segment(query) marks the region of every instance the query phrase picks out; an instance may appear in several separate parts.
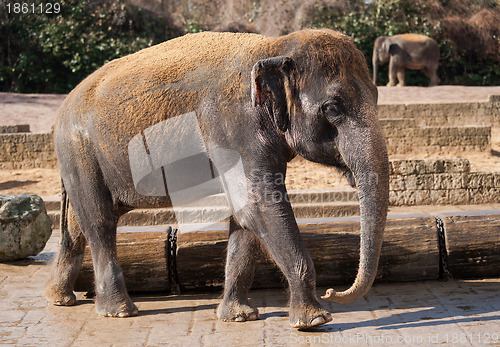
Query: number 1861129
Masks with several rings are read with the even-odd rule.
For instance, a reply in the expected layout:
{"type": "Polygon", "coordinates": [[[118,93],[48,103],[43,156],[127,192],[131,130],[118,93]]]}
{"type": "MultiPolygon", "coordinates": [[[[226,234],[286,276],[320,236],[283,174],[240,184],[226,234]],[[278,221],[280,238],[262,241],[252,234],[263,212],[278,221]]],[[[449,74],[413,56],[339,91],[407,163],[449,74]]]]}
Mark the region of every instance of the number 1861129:
{"type": "Polygon", "coordinates": [[[15,3],[6,3],[7,13],[20,14],[56,14],[60,13],[61,9],[61,5],[58,3],[43,3],[36,5],[37,4],[21,3],[13,2],[15,3]]]}

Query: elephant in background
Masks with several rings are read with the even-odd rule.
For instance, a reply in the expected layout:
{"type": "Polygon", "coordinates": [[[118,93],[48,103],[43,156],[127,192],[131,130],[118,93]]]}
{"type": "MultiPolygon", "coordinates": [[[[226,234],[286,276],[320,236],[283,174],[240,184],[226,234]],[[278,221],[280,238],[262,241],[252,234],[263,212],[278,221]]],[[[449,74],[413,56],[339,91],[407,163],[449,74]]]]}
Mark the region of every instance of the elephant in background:
{"type": "Polygon", "coordinates": [[[399,82],[396,86],[405,86],[405,69],[420,70],[431,80],[429,86],[434,86],[439,84],[440,80],[437,75],[440,53],[439,47],[436,41],[431,38],[424,35],[414,34],[403,34],[388,37],[386,36],[380,36],[375,40],[373,52],[373,81],[375,85],[379,64],[384,64],[389,60],[389,81],[387,86],[395,86],[397,77],[399,82]]]}

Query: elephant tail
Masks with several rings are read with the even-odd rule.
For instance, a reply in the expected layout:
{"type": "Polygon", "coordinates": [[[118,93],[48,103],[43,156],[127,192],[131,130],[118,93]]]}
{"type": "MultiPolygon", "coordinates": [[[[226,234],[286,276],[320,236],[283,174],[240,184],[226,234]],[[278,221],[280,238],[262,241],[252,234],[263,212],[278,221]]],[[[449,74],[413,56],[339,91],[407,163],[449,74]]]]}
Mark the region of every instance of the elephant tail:
{"type": "Polygon", "coordinates": [[[63,180],[61,178],[61,196],[60,217],[60,229],[62,237],[68,232],[68,219],[67,215],[68,209],[68,199],[66,190],[64,184],[63,180]]]}

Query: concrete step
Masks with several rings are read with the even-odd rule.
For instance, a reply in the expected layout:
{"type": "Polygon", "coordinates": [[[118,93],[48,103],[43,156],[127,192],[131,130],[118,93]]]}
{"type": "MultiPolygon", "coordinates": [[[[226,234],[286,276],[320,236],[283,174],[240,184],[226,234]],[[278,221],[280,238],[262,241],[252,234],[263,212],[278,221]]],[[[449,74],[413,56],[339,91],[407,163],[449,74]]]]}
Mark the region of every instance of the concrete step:
{"type": "MultiPolygon", "coordinates": [[[[186,223],[190,224],[195,223],[214,223],[223,221],[227,221],[231,213],[230,209],[225,206],[208,206],[204,207],[188,207],[176,209],[170,208],[142,209],[136,209],[129,212],[122,216],[119,221],[119,226],[138,226],[186,223]]],[[[301,203],[292,203],[292,207],[296,218],[348,217],[349,216],[359,215],[359,203],[354,201],[346,202],[323,202],[301,203]]],[[[47,211],[56,228],[59,226],[60,211],[47,211]]]]}

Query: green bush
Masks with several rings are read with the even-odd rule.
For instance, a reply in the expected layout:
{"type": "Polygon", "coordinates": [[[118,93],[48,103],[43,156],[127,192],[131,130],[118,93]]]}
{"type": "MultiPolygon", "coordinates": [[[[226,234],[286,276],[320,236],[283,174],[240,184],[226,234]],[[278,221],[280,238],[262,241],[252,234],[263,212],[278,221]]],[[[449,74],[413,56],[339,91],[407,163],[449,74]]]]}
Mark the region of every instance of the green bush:
{"type": "MultiPolygon", "coordinates": [[[[349,12],[345,13],[338,10],[333,10],[326,7],[318,9],[305,25],[313,27],[327,27],[339,30],[350,36],[354,42],[364,54],[367,60],[371,64],[374,40],[379,36],[389,36],[406,33],[418,33],[432,37],[438,42],[441,52],[440,67],[438,73],[442,84],[489,85],[497,85],[500,78],[499,36],[500,28],[500,11],[497,1],[470,0],[468,6],[477,10],[483,9],[481,18],[476,19],[476,23],[463,19],[457,15],[452,18],[447,16],[455,10],[463,12],[462,8],[458,9],[454,1],[449,1],[448,7],[443,7],[444,1],[439,5],[432,1],[420,0],[374,0],[368,4],[363,1],[357,1],[349,12]],[[489,26],[479,24],[487,22],[489,26]]],[[[423,86],[428,85],[428,79],[419,71],[406,70],[406,84],[423,86]]],[[[388,83],[388,64],[380,66],[377,78],[379,86],[388,83]]]]}
{"type": "MultiPolygon", "coordinates": [[[[3,39],[0,43],[0,91],[25,92],[67,93],[89,74],[109,60],[128,54],[169,38],[171,34],[161,20],[139,9],[135,9],[119,1],[107,2],[99,2],[88,0],[60,0],[60,13],[56,14],[24,13],[8,13],[8,6],[0,8],[0,35],[3,39]]],[[[32,4],[38,5],[46,2],[35,0],[32,4]]],[[[15,0],[6,2],[14,4],[15,0]]]]}

